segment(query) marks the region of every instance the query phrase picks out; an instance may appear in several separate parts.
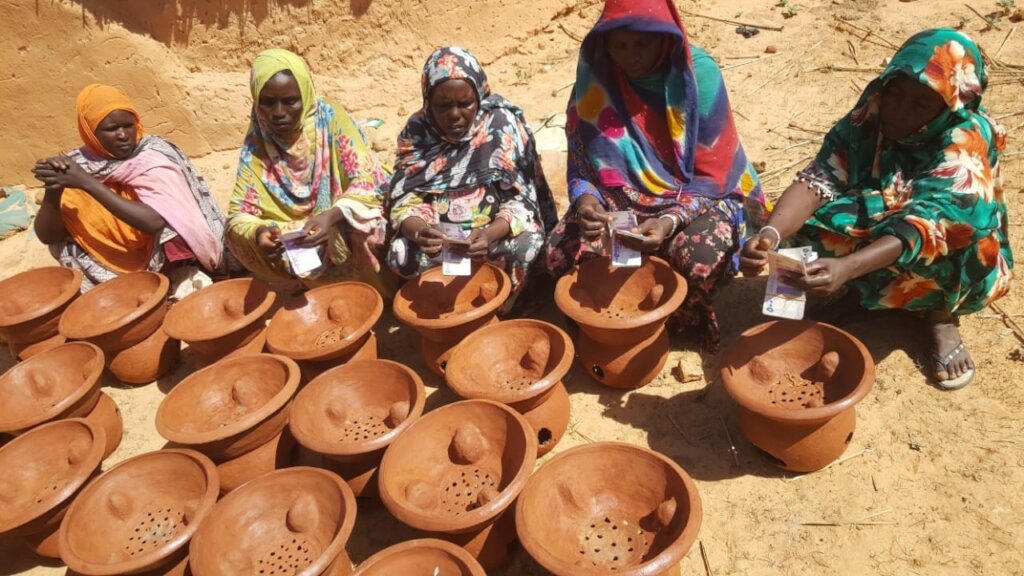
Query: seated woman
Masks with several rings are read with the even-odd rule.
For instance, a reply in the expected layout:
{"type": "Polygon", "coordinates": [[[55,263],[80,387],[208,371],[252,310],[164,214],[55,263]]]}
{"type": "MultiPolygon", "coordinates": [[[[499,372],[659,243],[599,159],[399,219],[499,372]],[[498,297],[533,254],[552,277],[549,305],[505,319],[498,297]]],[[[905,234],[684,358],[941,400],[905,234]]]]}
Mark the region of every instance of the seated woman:
{"type": "Polygon", "coordinates": [[[241,151],[236,183],[229,208],[228,248],[255,277],[271,282],[290,284],[297,281],[308,288],[347,279],[369,282],[388,296],[391,291],[388,281],[380,275],[386,223],[382,213],[383,189],[387,178],[360,129],[344,110],[317,97],[310,71],[302,58],[282,48],[262,51],[253,62],[250,85],[253,102],[250,126],[241,151]],[[296,254],[303,248],[317,251],[320,265],[311,270],[302,267],[296,271],[285,245],[286,239],[296,254]],[[284,238],[288,233],[297,239],[284,238]]]}
{"type": "Polygon", "coordinates": [[[529,269],[542,251],[545,235],[556,222],[554,203],[537,155],[534,138],[521,109],[500,96],[491,93],[485,72],[474,56],[463,48],[451,47],[436,50],[425,64],[422,80],[423,108],[411,116],[398,141],[397,159],[389,197],[391,225],[397,234],[390,247],[389,265],[399,275],[408,279],[441,264],[442,243],[447,240],[441,228],[448,223],[469,234],[465,254],[477,260],[487,260],[505,269],[512,279],[513,291],[504,310],[508,311],[523,290],[529,269]]]}
{"type": "Polygon", "coordinates": [[[1007,233],[1007,216],[998,164],[1006,133],[980,107],[987,80],[982,54],[974,42],[960,32],[944,29],[925,31],[911,38],[896,54],[884,72],[868,86],[856,107],[829,132],[817,157],[784,193],[765,228],[743,248],[742,265],[745,272],[756,273],[764,268],[766,253],[784,241],[814,248],[822,258],[807,267],[807,276],[792,279],[792,283],[812,294],[832,295],[849,285],[859,298],[860,305],[868,309],[901,309],[925,313],[935,358],[934,374],[940,388],[955,389],[968,385],[974,377],[975,366],[959,336],[956,318],[979,310],[1009,291],[1012,259],[1007,233]]]}
{"type": "Polygon", "coordinates": [[[609,253],[607,226],[610,211],[632,211],[640,225],[634,230],[645,239],[622,238],[623,245],[665,258],[688,281],[688,297],[673,319],[674,329],[695,328],[709,348],[717,347],[720,333],[710,299],[719,281],[735,272],[734,259],[748,219],[762,220],[765,209],[759,181],[739,141],[720,70],[708,54],[690,44],[674,4],[667,0],[607,0],[602,17],[583,41],[574,92],[569,105],[566,130],[569,143],[569,198],[572,206],[549,239],[547,266],[552,275],[561,276],[585,259],[609,253]]]}
{"type": "Polygon", "coordinates": [[[78,129],[85,146],[69,153],[36,162],[33,172],[46,188],[34,226],[36,234],[63,266],[83,271],[83,291],[123,273],[148,270],[165,272],[182,280],[190,264],[197,263],[209,273],[225,273],[227,265],[223,247],[224,219],[204,180],[181,150],[161,136],[145,135],[138,113],[125,93],[114,87],[95,84],[86,87],[77,98],[78,129]]]}

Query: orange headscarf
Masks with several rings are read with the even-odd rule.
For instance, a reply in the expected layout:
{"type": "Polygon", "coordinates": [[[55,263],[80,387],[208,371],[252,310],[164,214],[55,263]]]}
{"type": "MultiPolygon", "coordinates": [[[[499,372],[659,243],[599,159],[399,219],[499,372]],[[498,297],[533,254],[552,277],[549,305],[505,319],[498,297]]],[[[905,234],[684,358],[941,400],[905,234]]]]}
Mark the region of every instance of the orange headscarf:
{"type": "Polygon", "coordinates": [[[137,142],[144,136],[144,132],[139,115],[126,93],[116,87],[98,84],[91,84],[83,89],[78,96],[76,105],[78,128],[81,139],[89,150],[108,159],[115,158],[103,146],[96,137],[95,132],[104,118],[112,112],[118,110],[123,110],[132,114],[136,120],[137,142]]]}
{"type": "MultiPolygon", "coordinates": [[[[69,188],[64,191],[61,197],[61,216],[66,229],[74,241],[104,267],[119,273],[145,270],[154,249],[155,238],[136,229],[118,219],[84,190],[69,188]]],[[[92,84],[83,89],[78,96],[76,107],[79,132],[87,150],[95,154],[114,161],[113,155],[103,147],[95,135],[95,130],[107,115],[116,110],[124,110],[131,113],[136,119],[137,141],[143,137],[143,128],[138,114],[127,95],[119,89],[111,86],[92,84]]],[[[112,183],[104,183],[115,193],[129,200],[139,201],[129,186],[112,183]]]]}

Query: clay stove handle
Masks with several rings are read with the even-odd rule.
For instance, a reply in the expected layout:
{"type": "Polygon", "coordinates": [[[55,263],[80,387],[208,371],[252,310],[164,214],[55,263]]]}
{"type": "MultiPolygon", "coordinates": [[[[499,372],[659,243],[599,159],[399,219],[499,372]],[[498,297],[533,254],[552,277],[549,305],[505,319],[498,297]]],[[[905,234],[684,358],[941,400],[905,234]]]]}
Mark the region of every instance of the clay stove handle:
{"type": "Polygon", "coordinates": [[[295,501],[288,510],[286,517],[286,525],[289,530],[294,533],[310,533],[318,526],[320,513],[317,504],[316,500],[311,494],[302,494],[295,501]]]}

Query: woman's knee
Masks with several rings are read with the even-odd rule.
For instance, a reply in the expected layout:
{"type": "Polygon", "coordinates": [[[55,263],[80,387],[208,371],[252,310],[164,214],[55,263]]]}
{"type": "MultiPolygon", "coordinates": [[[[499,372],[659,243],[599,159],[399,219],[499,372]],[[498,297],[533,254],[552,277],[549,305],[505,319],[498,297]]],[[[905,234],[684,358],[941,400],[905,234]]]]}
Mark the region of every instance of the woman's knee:
{"type": "Polygon", "coordinates": [[[537,260],[542,254],[546,239],[544,234],[539,231],[526,231],[517,236],[514,242],[513,257],[522,264],[528,266],[537,260]]]}
{"type": "Polygon", "coordinates": [[[387,260],[389,268],[397,275],[407,279],[416,277],[430,268],[434,267],[435,263],[421,252],[416,244],[403,237],[397,237],[390,244],[387,260]]]}

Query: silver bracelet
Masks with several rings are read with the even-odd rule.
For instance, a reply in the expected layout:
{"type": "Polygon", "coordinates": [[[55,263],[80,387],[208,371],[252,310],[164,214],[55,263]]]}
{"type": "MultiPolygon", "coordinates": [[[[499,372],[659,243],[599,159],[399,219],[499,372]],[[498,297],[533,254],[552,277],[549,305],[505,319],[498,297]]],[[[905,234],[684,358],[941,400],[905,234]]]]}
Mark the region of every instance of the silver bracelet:
{"type": "Polygon", "coordinates": [[[672,228],[667,237],[671,238],[670,237],[674,236],[678,229],[680,223],[680,219],[676,215],[672,214],[664,214],[660,216],[659,215],[659,219],[664,218],[668,218],[672,224],[672,228]]]}
{"type": "Polygon", "coordinates": [[[777,249],[781,243],[782,239],[781,234],[778,229],[770,225],[766,225],[759,230],[758,235],[760,235],[767,230],[774,232],[776,236],[776,240],[771,250],[777,249]]]}

